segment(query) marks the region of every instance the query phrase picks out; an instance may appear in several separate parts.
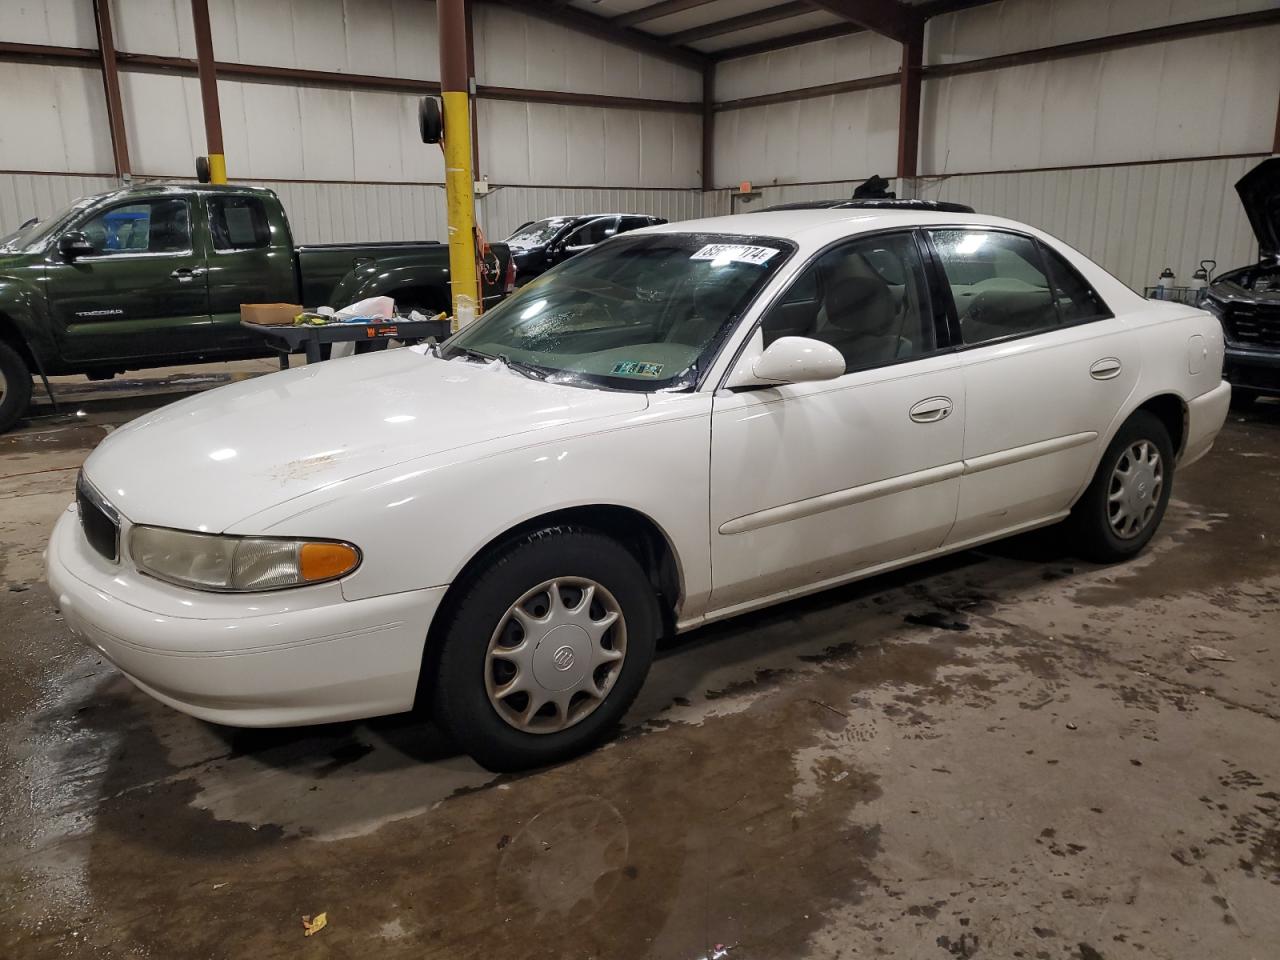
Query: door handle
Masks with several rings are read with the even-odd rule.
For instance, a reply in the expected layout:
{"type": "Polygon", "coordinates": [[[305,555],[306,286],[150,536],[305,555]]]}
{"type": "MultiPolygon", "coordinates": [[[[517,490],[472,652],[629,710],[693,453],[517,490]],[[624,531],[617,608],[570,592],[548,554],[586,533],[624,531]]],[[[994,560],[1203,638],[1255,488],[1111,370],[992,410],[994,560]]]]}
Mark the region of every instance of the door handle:
{"type": "Polygon", "coordinates": [[[1090,368],[1090,376],[1097,380],[1107,380],[1115,378],[1121,372],[1122,366],[1120,359],[1108,357],[1096,361],[1090,368]]]}
{"type": "Polygon", "coordinates": [[[911,420],[918,423],[929,423],[938,422],[947,418],[952,412],[954,407],[952,401],[948,398],[939,396],[921,400],[910,408],[909,415],[911,420]]]}
{"type": "Polygon", "coordinates": [[[194,279],[202,276],[206,273],[206,269],[202,267],[190,268],[178,268],[171,272],[170,277],[177,280],[181,283],[186,283],[194,279]]]}

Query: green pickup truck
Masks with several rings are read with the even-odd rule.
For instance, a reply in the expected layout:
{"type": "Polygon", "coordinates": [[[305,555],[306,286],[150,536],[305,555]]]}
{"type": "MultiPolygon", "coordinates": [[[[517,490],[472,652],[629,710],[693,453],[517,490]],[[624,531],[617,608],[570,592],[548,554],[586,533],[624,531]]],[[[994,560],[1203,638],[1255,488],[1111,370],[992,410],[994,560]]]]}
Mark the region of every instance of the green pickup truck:
{"type": "MultiPolygon", "coordinates": [[[[310,245],[295,247],[283,208],[274,191],[240,186],[152,184],[82,198],[53,215],[0,238],[0,433],[24,415],[30,399],[33,375],[83,374],[101,380],[126,370],[268,355],[261,337],[239,326],[241,303],[281,302],[339,307],[373,295],[391,295],[399,308],[436,312],[449,309],[449,247],[436,242],[310,245]]],[[[505,245],[494,243],[483,272],[485,305],[496,303],[515,285],[515,269],[505,245]]]]}

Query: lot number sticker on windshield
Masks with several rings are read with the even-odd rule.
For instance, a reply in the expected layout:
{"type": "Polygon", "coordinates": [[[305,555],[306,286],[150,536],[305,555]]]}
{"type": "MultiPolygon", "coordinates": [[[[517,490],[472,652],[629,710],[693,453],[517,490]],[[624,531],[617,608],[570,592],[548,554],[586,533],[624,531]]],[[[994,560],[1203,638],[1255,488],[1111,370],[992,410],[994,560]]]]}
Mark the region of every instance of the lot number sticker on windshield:
{"type": "Polygon", "coordinates": [[[612,375],[635,376],[654,378],[659,377],[663,368],[663,364],[635,361],[623,361],[615,364],[612,370],[612,375]]]}
{"type": "Polygon", "coordinates": [[[779,252],[777,249],[752,245],[708,244],[690,256],[691,260],[718,260],[744,262],[759,265],[763,265],[779,252]]]}

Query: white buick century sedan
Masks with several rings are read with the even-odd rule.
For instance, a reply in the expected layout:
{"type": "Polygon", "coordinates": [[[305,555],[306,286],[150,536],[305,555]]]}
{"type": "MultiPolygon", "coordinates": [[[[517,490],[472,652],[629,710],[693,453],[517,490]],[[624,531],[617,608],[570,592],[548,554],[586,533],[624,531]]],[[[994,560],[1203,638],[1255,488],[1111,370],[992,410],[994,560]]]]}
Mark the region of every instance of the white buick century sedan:
{"type": "Polygon", "coordinates": [[[1176,471],[1209,451],[1229,405],[1219,321],[1195,308],[1143,299],[1075,250],[1031,227],[994,217],[926,211],[836,209],[762,213],[665,225],[620,236],[540,277],[445,344],[330,361],[215,390],[146,415],[108,437],[84,464],[75,502],[57,523],[48,551],[49,582],[69,625],[149,695],[193,716],[232,726],[283,726],[369,717],[427,704],[458,745],[492,769],[515,769],[561,760],[602,740],[640,690],[660,636],[1061,520],[1084,556],[1117,561],[1141,551],[1162,520],[1176,471]]]}

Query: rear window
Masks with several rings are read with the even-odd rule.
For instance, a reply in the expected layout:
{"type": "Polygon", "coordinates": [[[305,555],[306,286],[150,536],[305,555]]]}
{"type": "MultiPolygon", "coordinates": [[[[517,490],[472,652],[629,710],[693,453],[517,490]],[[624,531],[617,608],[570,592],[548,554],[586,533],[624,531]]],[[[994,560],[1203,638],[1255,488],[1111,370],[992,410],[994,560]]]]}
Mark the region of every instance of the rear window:
{"type": "Polygon", "coordinates": [[[211,234],[214,248],[219,251],[253,249],[270,246],[270,229],[265,205],[262,200],[254,197],[231,196],[210,198],[208,202],[211,234]]]}

